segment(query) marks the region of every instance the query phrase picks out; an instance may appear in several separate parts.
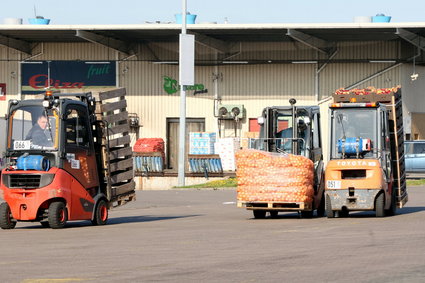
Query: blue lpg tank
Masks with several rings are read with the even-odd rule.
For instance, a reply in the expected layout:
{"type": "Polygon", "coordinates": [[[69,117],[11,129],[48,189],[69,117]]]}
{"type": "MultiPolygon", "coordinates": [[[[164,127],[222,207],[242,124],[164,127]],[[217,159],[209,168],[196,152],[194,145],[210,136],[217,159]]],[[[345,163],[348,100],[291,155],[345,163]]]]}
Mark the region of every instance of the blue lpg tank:
{"type": "Polygon", "coordinates": [[[39,155],[22,155],[24,156],[20,156],[17,160],[17,169],[20,170],[29,170],[48,171],[50,168],[50,162],[46,157],[39,155]]]}
{"type": "Polygon", "coordinates": [[[363,152],[363,143],[362,138],[349,137],[345,139],[345,141],[341,139],[338,140],[338,153],[343,153],[343,152],[347,155],[356,155],[357,153],[362,154],[363,152]]]}

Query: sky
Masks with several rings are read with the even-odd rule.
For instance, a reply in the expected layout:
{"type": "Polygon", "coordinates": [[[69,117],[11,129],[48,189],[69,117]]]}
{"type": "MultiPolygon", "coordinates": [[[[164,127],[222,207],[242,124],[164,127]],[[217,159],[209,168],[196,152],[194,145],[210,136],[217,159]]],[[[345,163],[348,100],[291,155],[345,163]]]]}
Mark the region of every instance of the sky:
{"type": "MultiPolygon", "coordinates": [[[[208,23],[215,22],[220,24],[227,22],[232,24],[263,23],[351,23],[355,16],[374,16],[379,13],[392,17],[391,22],[425,22],[425,0],[412,0],[408,1],[394,0],[359,0],[355,1],[339,0],[187,0],[187,11],[197,15],[196,23],[208,23]]],[[[166,23],[175,21],[174,15],[182,11],[183,0],[66,0],[0,0],[0,24],[2,24],[5,18],[22,18],[24,24],[28,24],[28,18],[32,18],[36,15],[51,19],[51,24],[63,25],[80,24],[143,24],[147,22],[158,22],[166,23]]]]}

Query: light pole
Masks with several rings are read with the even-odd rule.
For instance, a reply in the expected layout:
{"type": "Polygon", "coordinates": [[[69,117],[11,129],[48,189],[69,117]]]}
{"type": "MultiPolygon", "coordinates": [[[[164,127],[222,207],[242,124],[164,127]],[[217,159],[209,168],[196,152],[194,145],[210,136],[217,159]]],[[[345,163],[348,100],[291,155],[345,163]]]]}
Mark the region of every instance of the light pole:
{"type": "Polygon", "coordinates": [[[182,0],[182,24],[181,33],[179,39],[179,71],[180,93],[180,108],[179,131],[179,143],[178,166],[178,186],[185,186],[185,157],[186,153],[185,149],[186,139],[186,86],[194,84],[194,35],[188,35],[186,32],[186,17],[187,11],[186,4],[186,0],[182,0]]]}

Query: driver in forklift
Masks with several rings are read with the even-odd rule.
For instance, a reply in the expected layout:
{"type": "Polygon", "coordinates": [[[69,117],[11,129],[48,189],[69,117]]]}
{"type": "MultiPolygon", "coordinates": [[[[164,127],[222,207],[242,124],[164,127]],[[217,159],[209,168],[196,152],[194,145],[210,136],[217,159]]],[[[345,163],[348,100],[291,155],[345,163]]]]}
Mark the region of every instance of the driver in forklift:
{"type": "Polygon", "coordinates": [[[52,147],[53,145],[51,138],[49,138],[46,132],[46,130],[48,122],[47,117],[43,115],[40,115],[37,120],[37,121],[28,133],[26,137],[26,140],[32,140],[32,144],[45,147],[52,147]]]}
{"type": "MultiPolygon", "coordinates": [[[[292,133],[292,127],[289,127],[289,128],[279,131],[276,135],[277,140],[276,144],[278,148],[282,147],[281,143],[282,141],[284,151],[291,151],[292,147],[292,140],[291,140],[293,136],[292,133]]],[[[298,122],[297,126],[298,134],[298,138],[299,138],[303,139],[299,141],[298,146],[301,151],[304,147],[303,140],[305,137],[307,126],[304,121],[304,120],[300,119],[298,122]]]]}

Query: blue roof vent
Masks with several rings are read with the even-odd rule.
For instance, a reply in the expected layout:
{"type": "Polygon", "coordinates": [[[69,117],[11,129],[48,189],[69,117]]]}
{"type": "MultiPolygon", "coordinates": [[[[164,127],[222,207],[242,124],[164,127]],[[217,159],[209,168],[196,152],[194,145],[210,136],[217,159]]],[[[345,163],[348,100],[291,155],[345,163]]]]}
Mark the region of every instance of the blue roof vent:
{"type": "Polygon", "coordinates": [[[29,24],[36,25],[48,25],[50,23],[50,19],[44,19],[44,17],[40,16],[36,16],[36,18],[29,18],[28,20],[29,24]]]}
{"type": "Polygon", "coordinates": [[[391,16],[386,16],[383,14],[377,14],[377,15],[372,17],[372,22],[378,23],[379,21],[379,23],[390,22],[391,18],[391,16]]]}
{"type": "MultiPolygon", "coordinates": [[[[187,11],[186,18],[186,24],[195,24],[195,22],[197,15],[193,14],[191,14],[188,12],[187,11]]],[[[182,15],[181,13],[179,14],[175,14],[176,23],[179,24],[183,23],[182,22],[182,15]]]]}

